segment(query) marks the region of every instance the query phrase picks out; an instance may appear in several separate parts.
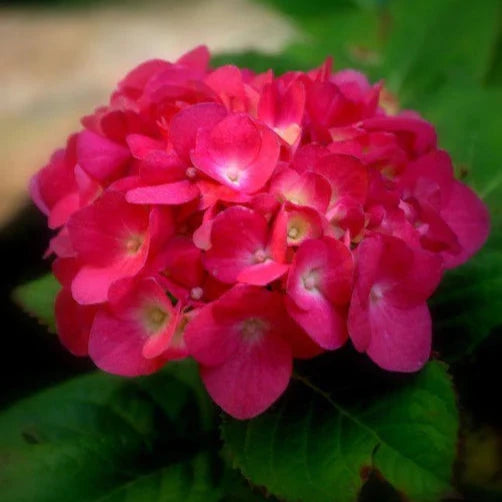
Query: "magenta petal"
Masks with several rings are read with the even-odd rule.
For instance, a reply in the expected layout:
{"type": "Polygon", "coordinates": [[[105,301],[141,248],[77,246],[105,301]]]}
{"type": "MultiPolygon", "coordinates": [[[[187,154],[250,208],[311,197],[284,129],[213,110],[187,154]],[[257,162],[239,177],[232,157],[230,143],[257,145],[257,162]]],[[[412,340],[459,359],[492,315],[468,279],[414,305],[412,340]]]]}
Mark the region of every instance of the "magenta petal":
{"type": "Polygon", "coordinates": [[[276,401],[286,389],[292,372],[292,361],[291,348],[285,340],[278,336],[268,336],[262,340],[236,351],[226,362],[218,366],[201,366],[201,372],[202,380],[213,400],[226,412],[235,418],[243,420],[252,418],[264,411],[276,401]]]}
{"type": "Polygon", "coordinates": [[[164,330],[157,334],[151,336],[145,342],[142,349],[142,354],[144,358],[151,359],[158,357],[166,351],[173,337],[176,328],[179,315],[179,310],[176,315],[172,319],[164,330]]]}
{"type": "Polygon", "coordinates": [[[192,200],[199,196],[199,190],[197,186],[187,180],[177,182],[151,186],[138,187],[128,191],[126,195],[126,200],[131,203],[136,204],[159,204],[174,205],[183,204],[192,200]]]}
{"type": "Polygon", "coordinates": [[[442,253],[447,268],[453,268],[463,263],[480,249],[488,237],[490,226],[488,210],[479,197],[468,187],[460,182],[456,181],[452,188],[449,200],[441,212],[441,216],[457,236],[460,246],[463,248],[459,254],[453,255],[446,252],[442,253]]]}
{"type": "Polygon", "coordinates": [[[414,259],[407,273],[402,275],[394,286],[385,292],[386,299],[396,307],[407,308],[413,307],[420,304],[429,298],[433,293],[437,287],[441,279],[443,271],[443,262],[438,255],[417,248],[414,252],[414,259]]]}
{"type": "Polygon", "coordinates": [[[159,369],[165,363],[160,358],[150,359],[143,357],[142,351],[145,340],[144,335],[137,322],[131,321],[127,322],[116,318],[103,310],[96,315],[89,339],[89,355],[96,365],[105,371],[115,374],[126,376],[134,376],[150,374],[159,369]]]}
{"type": "Polygon", "coordinates": [[[348,330],[350,338],[356,349],[360,352],[364,352],[366,351],[371,339],[371,327],[368,315],[368,310],[361,305],[360,294],[355,290],[352,297],[348,315],[348,330]]]}
{"type": "Polygon", "coordinates": [[[365,204],[368,188],[368,177],[367,168],[357,159],[348,155],[332,154],[318,160],[315,167],[315,172],[325,177],[329,182],[331,186],[332,192],[331,202],[333,203],[342,198],[347,197],[362,204],[365,204]]]}
{"type": "Polygon", "coordinates": [[[255,253],[265,253],[267,234],[267,222],[262,215],[242,206],[233,206],[219,214],[213,221],[211,233],[211,248],[205,253],[204,264],[208,272],[214,277],[222,282],[231,283],[236,282],[239,273],[246,268],[259,262],[255,257],[255,253]]]}
{"type": "Polygon", "coordinates": [[[332,350],[339,348],[346,342],[348,335],[347,336],[346,318],[343,312],[318,293],[317,295],[310,295],[304,298],[302,304],[302,308],[298,307],[290,298],[286,298],[286,305],[289,314],[319,346],[325,349],[332,350]]]}
{"type": "Polygon", "coordinates": [[[130,254],[127,244],[130,239],[138,239],[138,243],[145,241],[149,219],[149,212],[148,208],[128,204],[121,193],[108,191],[91,205],[84,208],[72,215],[68,222],[68,228],[71,241],[75,250],[86,264],[97,266],[107,266],[118,260],[130,254]]]}
{"type": "Polygon", "coordinates": [[[85,356],[88,352],[88,345],[89,335],[94,317],[96,311],[94,307],[82,306],[75,302],[72,297],[70,291],[62,289],[56,298],[55,309],[57,332],[62,344],[73,354],[79,356],[85,356]]]}
{"type": "Polygon", "coordinates": [[[391,371],[408,372],[413,372],[422,368],[429,358],[431,349],[431,319],[427,305],[424,303],[410,309],[401,309],[383,301],[371,303],[369,313],[371,328],[371,339],[367,348],[368,355],[375,363],[384,369],[391,371]]]}
{"type": "Polygon", "coordinates": [[[215,319],[214,310],[214,304],[208,304],[196,312],[195,316],[188,325],[185,332],[185,339],[189,352],[200,364],[216,366],[221,364],[233,356],[238,347],[239,343],[238,326],[235,325],[234,319],[228,319],[228,322],[222,322],[215,319]]]}
{"type": "Polygon", "coordinates": [[[209,153],[214,160],[219,163],[225,163],[234,162],[245,166],[249,164],[254,160],[258,153],[260,145],[260,135],[256,126],[250,118],[244,114],[237,114],[229,116],[220,122],[211,132],[210,136],[209,153]]]}
{"type": "Polygon", "coordinates": [[[437,140],[434,128],[430,123],[422,119],[413,117],[395,116],[388,117],[376,117],[364,120],[361,126],[369,131],[378,131],[393,132],[398,135],[402,135],[404,141],[408,140],[412,149],[416,155],[422,154],[436,147],[437,140]]]}
{"type": "Polygon", "coordinates": [[[164,148],[164,144],[160,141],[140,134],[129,134],[126,139],[128,145],[130,150],[133,157],[140,160],[145,158],[149,154],[153,151],[161,150],[164,148]]]}
{"type": "Polygon", "coordinates": [[[286,264],[282,264],[272,261],[268,261],[266,262],[253,265],[242,270],[239,274],[237,278],[238,281],[243,283],[260,286],[264,286],[277,279],[286,273],[290,266],[286,264]]]}
{"type": "Polygon", "coordinates": [[[171,63],[158,59],[154,59],[143,62],[128,73],[124,79],[119,84],[118,89],[130,91],[132,90],[137,91],[142,91],[144,88],[148,80],[155,74],[170,67],[171,63]]]}
{"type": "Polygon", "coordinates": [[[105,180],[119,173],[129,159],[130,155],[129,150],[125,147],[95,133],[86,130],[80,133],[77,140],[77,156],[80,166],[90,175],[99,180],[105,180]]]}
{"type": "Polygon", "coordinates": [[[50,210],[45,201],[41,193],[39,180],[41,175],[42,171],[38,171],[30,180],[29,187],[29,191],[31,198],[40,211],[45,215],[49,215],[50,210]]]}
{"type": "Polygon", "coordinates": [[[83,305],[100,303],[108,301],[108,292],[111,285],[116,281],[120,279],[134,276],[141,270],[145,263],[148,252],[149,245],[144,245],[139,253],[127,259],[120,260],[106,267],[83,266],[78,272],[73,280],[71,287],[73,296],[76,301],[83,305]]]}
{"type": "Polygon", "coordinates": [[[263,187],[270,177],[279,157],[280,147],[275,133],[267,127],[253,122],[249,117],[243,114],[228,115],[212,129],[201,129],[198,133],[195,148],[191,155],[194,165],[210,177],[238,192],[253,193],[263,187]]]}
{"type": "Polygon", "coordinates": [[[178,59],[176,63],[180,65],[186,66],[198,71],[203,75],[207,70],[209,64],[210,58],[210,54],[208,48],[204,45],[199,45],[193,49],[188,52],[184,54],[178,59]]]}
{"type": "Polygon", "coordinates": [[[287,287],[288,294],[297,306],[303,309],[310,309],[313,302],[321,295],[331,302],[340,306],[348,304],[351,292],[353,271],[353,260],[350,252],[342,243],[331,238],[307,240],[301,245],[294,258],[288,278],[287,287]]]}
{"type": "Polygon", "coordinates": [[[201,103],[183,109],[174,116],[170,125],[170,139],[177,154],[183,159],[188,161],[190,157],[190,151],[195,147],[195,143],[198,130],[202,127],[212,128],[225,117],[227,112],[224,106],[216,103],[201,103]]]}
{"type": "Polygon", "coordinates": [[[80,205],[80,198],[78,192],[74,192],[69,194],[61,199],[54,205],[50,211],[48,222],[50,228],[54,229],[58,228],[66,223],[71,215],[79,209],[80,205]]]}

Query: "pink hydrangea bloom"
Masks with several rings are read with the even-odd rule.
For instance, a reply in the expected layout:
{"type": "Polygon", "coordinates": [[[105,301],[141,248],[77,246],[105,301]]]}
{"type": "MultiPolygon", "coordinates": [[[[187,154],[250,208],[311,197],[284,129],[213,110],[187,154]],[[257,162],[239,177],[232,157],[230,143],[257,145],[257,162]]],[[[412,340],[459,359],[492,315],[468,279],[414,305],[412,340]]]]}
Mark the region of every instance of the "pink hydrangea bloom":
{"type": "Polygon", "coordinates": [[[64,148],[55,152],[46,166],[35,175],[30,186],[32,197],[55,232],[46,254],[55,256],[53,270],[62,287],[56,301],[57,326],[61,342],[75,355],[89,355],[100,369],[129,377],[155,372],[171,360],[192,357],[199,363],[202,379],[214,402],[240,420],[258,415],[275,402],[288,386],[294,358],[310,358],[350,343],[387,371],[417,372],[430,357],[432,328],[427,303],[445,270],[462,264],[481,248],[490,230],[487,208],[472,190],[456,179],[449,155],[438,148],[434,127],[413,111],[388,115],[382,83],[371,85],[364,75],[352,70],[333,72],[330,60],[311,72],[257,73],[230,65],[212,69],[208,49],[199,46],[173,63],[156,59],[142,64],[122,79],[107,104],[82,120],[83,129],[70,137],[64,148]]]}

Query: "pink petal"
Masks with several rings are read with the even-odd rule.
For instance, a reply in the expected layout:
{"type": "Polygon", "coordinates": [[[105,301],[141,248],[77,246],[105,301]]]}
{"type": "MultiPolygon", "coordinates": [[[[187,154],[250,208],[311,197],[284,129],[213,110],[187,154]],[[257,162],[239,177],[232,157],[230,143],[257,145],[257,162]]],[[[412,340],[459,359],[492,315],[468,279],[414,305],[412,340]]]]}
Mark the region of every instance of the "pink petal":
{"type": "Polygon", "coordinates": [[[77,183],[80,200],[80,207],[83,207],[89,205],[97,199],[102,193],[103,189],[101,185],[90,176],[77,164],[74,170],[76,183],[77,183]]]}
{"type": "Polygon", "coordinates": [[[204,250],[208,250],[211,246],[211,242],[210,238],[211,236],[212,226],[216,212],[216,205],[210,205],[206,210],[203,215],[202,223],[198,228],[194,230],[193,237],[193,241],[196,246],[200,249],[204,250]]]}
{"type": "Polygon", "coordinates": [[[152,59],[141,64],[127,74],[125,78],[119,83],[119,89],[124,90],[131,90],[138,91],[142,90],[149,79],[155,74],[171,66],[171,64],[165,61],[158,59],[152,59]]]}
{"type": "Polygon", "coordinates": [[[238,274],[237,279],[240,282],[253,285],[264,286],[284,275],[289,270],[289,265],[279,263],[272,261],[265,261],[267,262],[252,265],[244,269],[238,274]]]}
{"type": "Polygon", "coordinates": [[[177,182],[151,186],[147,186],[135,188],[127,192],[126,197],[127,201],[134,204],[158,204],[177,205],[186,203],[198,197],[200,192],[197,186],[187,180],[177,182]]]}
{"type": "Polygon", "coordinates": [[[47,253],[49,254],[53,253],[57,256],[63,258],[70,258],[75,256],[75,252],[72,245],[69,235],[68,230],[66,226],[62,227],[57,235],[51,239],[47,253]]]}
{"type": "Polygon", "coordinates": [[[119,279],[135,276],[143,267],[146,261],[148,250],[148,246],[143,246],[141,252],[131,258],[117,261],[106,267],[83,266],[76,275],[71,285],[72,295],[77,302],[83,305],[102,303],[108,301],[108,292],[112,284],[119,279]]]}
{"type": "Polygon", "coordinates": [[[298,79],[289,84],[283,96],[279,113],[277,117],[277,125],[282,126],[285,124],[301,124],[303,120],[306,96],[305,87],[303,83],[298,79]]]}
{"type": "Polygon", "coordinates": [[[139,134],[129,134],[126,139],[128,145],[131,153],[134,158],[142,160],[150,153],[157,150],[163,150],[164,146],[163,142],[153,138],[139,134]]]}
{"type": "Polygon", "coordinates": [[[202,252],[193,243],[188,237],[176,236],[167,242],[163,249],[157,258],[157,268],[162,271],[162,274],[168,277],[172,280],[188,289],[201,286],[203,281],[205,272],[202,263],[202,252]]]}
{"type": "Polygon", "coordinates": [[[363,240],[357,250],[357,268],[355,289],[359,297],[361,303],[365,308],[373,285],[378,282],[383,280],[393,284],[398,280],[402,279],[409,271],[413,262],[413,252],[405,242],[400,239],[380,234],[376,234],[363,240]]]}
{"type": "Polygon", "coordinates": [[[321,238],[323,233],[323,222],[318,212],[312,208],[306,207],[296,207],[290,204],[286,213],[287,215],[287,244],[290,246],[298,246],[307,240],[321,238]]]}
{"type": "Polygon", "coordinates": [[[96,266],[107,266],[126,257],[133,256],[136,251],[143,247],[146,240],[149,218],[149,212],[148,208],[133,205],[126,202],[124,195],[118,192],[107,192],[91,205],[73,214],[68,222],[68,228],[73,247],[85,264],[96,266]],[[130,245],[140,246],[133,250],[130,245]]]}
{"type": "Polygon", "coordinates": [[[144,185],[150,185],[168,183],[184,180],[187,178],[187,167],[186,163],[182,161],[174,151],[167,152],[160,150],[154,150],[147,155],[140,164],[140,176],[144,185]]]}
{"type": "Polygon", "coordinates": [[[315,172],[325,177],[329,182],[332,190],[331,203],[344,197],[347,197],[362,204],[365,204],[368,188],[368,176],[366,167],[356,158],[346,155],[331,154],[320,159],[315,166],[315,172]]]}
{"type": "Polygon", "coordinates": [[[88,343],[89,335],[96,311],[95,307],[82,306],[74,301],[69,290],[62,289],[56,298],[55,309],[57,332],[62,344],[73,354],[79,356],[85,356],[88,352],[88,343]]]}
{"type": "Polygon", "coordinates": [[[268,336],[263,342],[254,344],[246,351],[237,351],[233,356],[220,366],[201,367],[201,377],[208,392],[216,403],[226,412],[235,418],[242,420],[255,417],[271,406],[282,394],[286,390],[292,371],[292,362],[291,347],[279,336],[268,336]]]}
{"type": "Polygon", "coordinates": [[[190,354],[202,365],[201,374],[205,385],[212,398],[228,413],[239,419],[250,418],[264,411],[280,396],[287,386],[292,370],[292,353],[287,338],[291,323],[288,319],[279,293],[273,293],[258,287],[248,286],[237,286],[228,291],[218,300],[202,308],[186,328],[185,339],[190,354]]]}
{"type": "Polygon", "coordinates": [[[348,331],[352,342],[355,348],[360,352],[364,352],[366,351],[371,340],[371,327],[367,309],[367,302],[362,306],[360,296],[356,290],[354,290],[350,305],[348,316],[348,331]]]}
{"type": "Polygon", "coordinates": [[[184,54],[178,59],[176,63],[180,65],[187,66],[198,71],[203,74],[207,71],[209,63],[210,58],[210,54],[207,46],[203,45],[199,45],[190,51],[184,54]]]}
{"type": "Polygon", "coordinates": [[[305,310],[310,309],[320,297],[324,297],[331,302],[340,305],[347,304],[351,295],[353,275],[353,260],[350,252],[343,243],[327,237],[323,239],[316,239],[305,241],[298,250],[293,261],[288,277],[287,292],[297,306],[305,310]],[[311,284],[307,284],[309,280],[311,284]]]}
{"type": "Polygon", "coordinates": [[[279,154],[279,145],[275,133],[266,127],[257,125],[245,114],[235,114],[227,117],[221,121],[211,130],[200,130],[197,137],[196,147],[191,156],[194,165],[210,177],[235,190],[247,193],[252,193],[261,188],[268,180],[277,162],[279,154]]]}
{"type": "Polygon", "coordinates": [[[338,241],[328,238],[305,241],[299,248],[292,263],[287,283],[287,290],[288,298],[287,305],[289,314],[309,335],[317,344],[326,349],[332,349],[340,347],[345,341],[347,337],[345,314],[345,308],[350,298],[352,282],[353,268],[352,256],[345,246],[338,241]]]}
{"type": "Polygon", "coordinates": [[[410,117],[403,117],[396,116],[392,117],[376,117],[364,120],[362,123],[363,128],[369,131],[378,131],[393,132],[402,137],[404,143],[407,144],[416,156],[420,155],[436,147],[437,140],[434,128],[431,124],[422,119],[410,117]]]}
{"type": "Polygon", "coordinates": [[[241,70],[235,66],[231,65],[224,65],[212,71],[205,77],[204,82],[217,94],[228,109],[234,111],[244,111],[246,107],[246,94],[241,70]]]}
{"type": "Polygon", "coordinates": [[[293,159],[292,166],[297,172],[301,174],[305,172],[314,171],[316,165],[323,156],[324,156],[330,153],[325,147],[315,143],[311,143],[309,144],[303,145],[298,148],[293,159]]]}
{"type": "Polygon", "coordinates": [[[210,135],[209,154],[216,163],[237,163],[243,166],[249,165],[257,156],[260,146],[260,135],[256,126],[250,118],[245,114],[230,115],[225,119],[221,120],[218,125],[213,128],[210,135]]]}
{"type": "Polygon", "coordinates": [[[73,192],[62,198],[54,205],[50,211],[49,219],[48,220],[49,228],[54,229],[59,228],[67,222],[70,216],[80,208],[80,198],[78,192],[73,192]]]}
{"type": "Polygon", "coordinates": [[[183,159],[187,161],[190,159],[190,152],[195,147],[196,137],[199,130],[201,127],[211,128],[215,127],[227,114],[225,107],[217,103],[200,103],[183,109],[174,116],[170,124],[170,139],[177,154],[183,159]]]}
{"type": "Polygon", "coordinates": [[[485,205],[475,193],[468,187],[460,182],[456,181],[452,188],[450,197],[446,205],[441,212],[441,216],[456,235],[462,249],[459,254],[453,255],[446,252],[442,253],[447,268],[453,268],[465,262],[481,248],[488,236],[490,228],[490,219],[488,211],[485,205]]]}
{"type": "Polygon", "coordinates": [[[367,350],[369,357],[379,366],[390,371],[411,372],[419,370],[429,359],[431,347],[431,321],[428,306],[424,303],[410,309],[401,309],[383,301],[371,304],[368,314],[371,322],[371,338],[367,350]]]}
{"type": "Polygon", "coordinates": [[[333,350],[342,346],[346,341],[348,336],[346,324],[346,317],[344,311],[332,304],[319,293],[315,295],[310,295],[303,299],[301,308],[296,305],[291,298],[286,298],[286,305],[289,315],[301,326],[314,342],[324,349],[333,350]]]}
{"type": "Polygon", "coordinates": [[[415,249],[413,255],[413,262],[407,272],[401,276],[396,285],[384,293],[387,301],[397,307],[406,308],[410,308],[422,303],[431,296],[439,284],[442,277],[443,269],[443,262],[440,256],[420,249],[415,249]]]}
{"type": "Polygon", "coordinates": [[[268,229],[266,220],[262,215],[242,206],[234,206],[219,214],[213,221],[211,233],[211,247],[206,253],[204,259],[205,266],[209,273],[222,282],[235,283],[240,272],[252,265],[265,261],[266,255],[261,261],[257,257],[257,253],[265,253],[268,229]]]}
{"type": "Polygon", "coordinates": [[[165,354],[177,325],[179,314],[179,308],[175,311],[163,290],[157,282],[151,278],[136,280],[127,279],[116,282],[110,290],[109,295],[110,301],[108,307],[99,312],[93,325],[89,343],[89,353],[96,364],[107,371],[128,376],[146,374],[159,368],[166,359],[165,354]]]}
{"type": "Polygon", "coordinates": [[[449,200],[451,190],[454,183],[454,172],[451,160],[449,156],[446,152],[439,150],[433,150],[420,157],[407,165],[405,170],[399,178],[398,182],[401,189],[411,191],[420,201],[424,200],[433,204],[433,197],[440,197],[438,203],[449,200]]]}
{"type": "Polygon", "coordinates": [[[304,206],[311,207],[323,214],[327,209],[331,198],[331,189],[328,181],[322,176],[312,172],[306,172],[300,176],[294,169],[284,168],[272,179],[270,187],[270,192],[277,195],[281,200],[290,202],[298,206],[304,206]]]}
{"type": "Polygon", "coordinates": [[[79,165],[89,174],[98,180],[105,180],[110,178],[119,174],[129,159],[130,155],[129,150],[121,145],[114,142],[91,131],[85,130],[80,133],[77,140],[77,155],[79,165]]]}
{"type": "Polygon", "coordinates": [[[144,342],[144,334],[139,324],[133,321],[124,321],[116,318],[106,310],[100,310],[96,316],[92,328],[89,340],[89,354],[94,363],[101,369],[110,373],[126,376],[138,376],[152,373],[161,368],[166,361],[160,358],[145,358],[142,353],[144,342]]]}
{"type": "Polygon", "coordinates": [[[282,206],[277,213],[272,225],[269,238],[269,249],[271,258],[277,262],[282,263],[286,261],[287,247],[288,243],[287,241],[288,215],[282,206]]]}
{"type": "Polygon", "coordinates": [[[169,347],[177,326],[180,315],[180,305],[178,305],[177,311],[173,318],[168,324],[167,328],[156,334],[149,337],[145,342],[142,351],[143,358],[152,359],[161,356],[169,347]]]}
{"type": "Polygon", "coordinates": [[[303,84],[300,80],[295,80],[283,90],[280,89],[280,84],[278,81],[265,85],[262,91],[258,105],[258,117],[273,128],[277,127],[282,129],[293,124],[301,124],[305,105],[305,88],[303,84]]]}
{"type": "Polygon", "coordinates": [[[29,186],[29,190],[30,196],[33,201],[40,211],[47,216],[49,214],[50,210],[43,198],[41,193],[39,179],[40,181],[41,171],[39,171],[30,179],[29,186]]]}
{"type": "MultiPolygon", "coordinates": [[[[210,303],[205,306],[196,312],[195,317],[189,323],[185,331],[185,339],[189,352],[200,364],[216,366],[220,365],[233,356],[238,349],[240,332],[238,324],[232,319],[228,319],[226,323],[224,319],[215,319],[214,303],[210,303]]],[[[216,301],[220,303],[225,300],[225,295],[222,299],[216,301]]]]}

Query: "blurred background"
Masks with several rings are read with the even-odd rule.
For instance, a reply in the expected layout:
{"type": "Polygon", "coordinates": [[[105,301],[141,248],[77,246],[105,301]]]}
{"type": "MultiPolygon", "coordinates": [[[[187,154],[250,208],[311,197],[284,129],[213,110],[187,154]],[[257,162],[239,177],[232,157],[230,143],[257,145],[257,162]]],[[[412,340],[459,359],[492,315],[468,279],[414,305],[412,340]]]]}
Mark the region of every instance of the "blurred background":
{"type": "Polygon", "coordinates": [[[104,102],[117,82],[129,69],[149,58],[175,58],[193,46],[205,42],[214,52],[249,50],[277,53],[295,38],[293,24],[269,7],[246,0],[120,1],[53,0],[49,1],[12,1],[0,11],[0,87],[2,95],[0,106],[0,149],[3,153],[0,194],[0,224],[4,224],[25,201],[27,180],[47,158],[51,150],[62,144],[67,134],[79,127],[79,118],[104,102]]]}
{"type": "MultiPolygon", "coordinates": [[[[75,358],[62,350],[55,336],[26,315],[10,300],[13,288],[48,271],[50,264],[42,259],[49,237],[44,218],[29,202],[26,188],[30,177],[43,165],[53,149],[63,145],[67,134],[79,128],[79,118],[106,101],[116,82],[138,63],[151,57],[174,59],[197,44],[206,43],[215,55],[214,64],[229,62],[259,70],[305,69],[320,64],[328,54],[334,57],[336,68],[352,67],[365,71],[373,82],[384,78],[387,88],[402,106],[416,109],[437,126],[441,145],[452,154],[458,174],[474,187],[491,207],[493,229],[488,248],[501,250],[502,167],[502,5],[500,0],[256,0],[14,0],[0,3],[0,247],[3,265],[0,286],[4,341],[0,358],[0,407],[35,390],[91,368],[88,360],[75,358]]],[[[502,499],[502,417],[493,401],[500,401],[502,337],[494,335],[477,344],[470,357],[456,364],[452,371],[473,432],[463,446],[469,450],[468,465],[460,466],[463,481],[473,501],[502,499]]],[[[497,304],[502,312],[502,292],[497,304]]],[[[442,351],[441,337],[436,350],[442,351]]]]}

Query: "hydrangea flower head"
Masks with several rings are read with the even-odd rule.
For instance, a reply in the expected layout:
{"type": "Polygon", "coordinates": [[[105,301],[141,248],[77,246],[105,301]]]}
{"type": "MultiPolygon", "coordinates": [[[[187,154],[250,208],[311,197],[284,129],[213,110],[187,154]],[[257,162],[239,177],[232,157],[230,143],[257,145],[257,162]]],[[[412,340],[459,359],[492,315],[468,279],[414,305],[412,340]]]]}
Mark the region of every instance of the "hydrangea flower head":
{"type": "Polygon", "coordinates": [[[413,111],[390,115],[386,110],[381,84],[371,85],[363,74],[352,70],[333,72],[329,61],[308,73],[292,71],[278,77],[270,71],[260,74],[230,65],[211,69],[208,49],[200,46],[173,63],[156,59],[142,64],[123,78],[107,104],[82,120],[83,129],[70,137],[31,181],[31,196],[55,232],[47,254],[54,255],[53,270],[62,287],[56,302],[57,329],[62,343],[75,355],[89,355],[102,370],[125,376],[147,375],[176,359],[192,357],[199,363],[202,380],[215,402],[237,419],[253,418],[273,404],[287,388],[295,358],[311,358],[351,343],[386,371],[412,372],[420,369],[430,357],[432,328],[427,302],[447,269],[461,265],[481,247],[489,232],[489,218],[485,206],[471,189],[455,179],[450,156],[438,148],[434,127],[413,111]]]}

